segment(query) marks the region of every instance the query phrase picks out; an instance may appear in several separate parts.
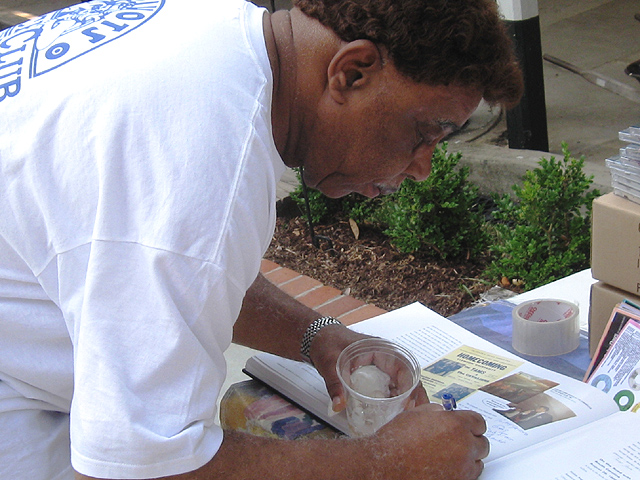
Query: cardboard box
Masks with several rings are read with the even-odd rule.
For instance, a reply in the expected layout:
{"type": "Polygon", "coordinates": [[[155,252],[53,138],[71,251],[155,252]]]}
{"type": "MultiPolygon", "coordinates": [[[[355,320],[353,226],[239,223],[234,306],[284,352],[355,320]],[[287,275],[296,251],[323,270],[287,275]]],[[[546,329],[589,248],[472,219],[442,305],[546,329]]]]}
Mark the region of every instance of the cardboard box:
{"type": "Polygon", "coordinates": [[[592,274],[594,278],[615,287],[635,295],[640,295],[640,205],[611,193],[598,197],[593,203],[591,261],[592,274]]]}
{"type": "Polygon", "coordinates": [[[629,300],[640,305],[640,297],[611,286],[603,282],[599,281],[591,286],[591,295],[589,315],[589,346],[590,356],[592,357],[604,332],[606,326],[613,310],[616,305],[625,299],[629,300]]]}

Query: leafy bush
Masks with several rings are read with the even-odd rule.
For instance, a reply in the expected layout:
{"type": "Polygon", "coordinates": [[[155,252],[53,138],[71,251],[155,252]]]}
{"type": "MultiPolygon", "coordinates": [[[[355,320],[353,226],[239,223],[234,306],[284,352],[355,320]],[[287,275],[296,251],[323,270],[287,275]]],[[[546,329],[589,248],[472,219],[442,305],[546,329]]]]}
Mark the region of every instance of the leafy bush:
{"type": "Polygon", "coordinates": [[[590,233],[592,200],[601,194],[597,189],[587,192],[593,181],[593,177],[588,177],[583,173],[584,157],[573,158],[564,142],[562,146],[564,158],[559,161],[553,156],[548,160],[543,157],[539,163],[540,167],[525,173],[523,186],[516,185],[512,187],[518,200],[514,200],[507,195],[494,197],[498,207],[494,215],[499,222],[496,226],[496,244],[490,249],[495,257],[487,271],[495,278],[519,279],[527,290],[547,283],[588,267],[590,258],[590,233]]]}
{"type": "Polygon", "coordinates": [[[393,245],[405,254],[419,252],[427,255],[441,258],[466,256],[470,259],[487,248],[487,237],[483,229],[482,215],[478,206],[478,188],[467,181],[469,173],[468,167],[457,168],[462,153],[448,154],[446,142],[436,148],[432,161],[432,170],[430,176],[423,182],[406,180],[397,192],[381,200],[379,206],[372,215],[373,219],[384,228],[384,233],[389,236],[393,245]]]}
{"type": "MultiPolygon", "coordinates": [[[[492,195],[496,208],[493,214],[494,219],[489,226],[479,205],[478,188],[468,182],[469,169],[457,167],[462,153],[449,154],[445,142],[434,151],[431,176],[423,182],[405,181],[395,194],[371,200],[355,193],[340,199],[331,199],[314,190],[308,190],[313,222],[320,223],[341,212],[359,223],[366,223],[383,231],[398,250],[405,253],[416,253],[445,259],[459,257],[473,258],[489,251],[493,258],[486,272],[489,278],[519,280],[528,290],[589,267],[592,200],[601,194],[598,190],[589,191],[594,179],[583,174],[584,158],[574,159],[563,143],[563,159],[541,159],[538,168],[526,172],[522,186],[514,185],[515,200],[508,195],[492,195]]],[[[306,209],[302,188],[298,188],[292,195],[306,216],[306,209]]]]}
{"type": "MultiPolygon", "coordinates": [[[[343,202],[342,199],[333,199],[326,196],[319,191],[314,189],[307,188],[311,218],[314,224],[319,224],[326,220],[341,210],[343,202]]],[[[294,200],[303,215],[307,217],[307,208],[304,195],[304,189],[302,184],[300,171],[296,169],[296,175],[298,179],[299,183],[295,190],[290,193],[290,197],[294,200]]]]}
{"type": "MultiPolygon", "coordinates": [[[[323,223],[329,221],[338,213],[344,213],[349,214],[354,209],[360,209],[364,212],[368,212],[368,207],[366,207],[370,199],[359,194],[353,193],[337,199],[328,197],[319,191],[311,188],[307,188],[307,194],[309,201],[309,208],[312,221],[314,225],[323,223]]],[[[300,171],[296,169],[296,175],[299,182],[298,186],[289,195],[298,207],[302,216],[307,217],[307,209],[301,177],[300,171]]],[[[357,216],[360,218],[365,214],[363,213],[357,216]]]]}

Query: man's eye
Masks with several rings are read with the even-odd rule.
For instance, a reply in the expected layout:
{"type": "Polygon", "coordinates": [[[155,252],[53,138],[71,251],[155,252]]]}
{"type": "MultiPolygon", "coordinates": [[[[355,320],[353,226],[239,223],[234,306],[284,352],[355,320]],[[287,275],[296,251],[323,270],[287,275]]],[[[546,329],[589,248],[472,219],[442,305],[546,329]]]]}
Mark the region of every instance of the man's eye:
{"type": "Polygon", "coordinates": [[[433,145],[438,143],[440,136],[434,136],[436,135],[432,136],[428,136],[423,140],[425,144],[429,145],[433,145]]]}
{"type": "Polygon", "coordinates": [[[414,148],[415,150],[422,145],[430,147],[436,146],[438,142],[451,133],[452,129],[450,128],[446,128],[439,124],[435,125],[423,125],[419,128],[416,128],[416,142],[414,148]]]}

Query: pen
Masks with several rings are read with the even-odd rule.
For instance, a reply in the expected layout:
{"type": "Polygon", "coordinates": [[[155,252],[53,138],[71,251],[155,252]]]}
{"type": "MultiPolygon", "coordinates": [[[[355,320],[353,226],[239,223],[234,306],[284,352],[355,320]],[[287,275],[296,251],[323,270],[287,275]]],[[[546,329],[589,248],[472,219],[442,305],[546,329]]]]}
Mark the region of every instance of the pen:
{"type": "Polygon", "coordinates": [[[447,411],[451,411],[457,408],[457,405],[455,399],[452,394],[448,393],[444,393],[442,396],[442,404],[443,408],[447,411]]]}

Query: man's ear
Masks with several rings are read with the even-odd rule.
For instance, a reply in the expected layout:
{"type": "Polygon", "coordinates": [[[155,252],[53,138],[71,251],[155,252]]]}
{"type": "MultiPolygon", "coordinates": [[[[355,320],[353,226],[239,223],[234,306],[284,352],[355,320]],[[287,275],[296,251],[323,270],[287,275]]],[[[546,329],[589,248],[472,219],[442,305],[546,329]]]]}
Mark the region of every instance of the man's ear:
{"type": "Polygon", "coordinates": [[[335,101],[341,104],[345,102],[349,92],[368,86],[374,77],[382,68],[384,63],[381,52],[375,44],[368,40],[357,40],[343,45],[332,58],[327,71],[328,79],[328,86],[330,94],[335,101]]]}

